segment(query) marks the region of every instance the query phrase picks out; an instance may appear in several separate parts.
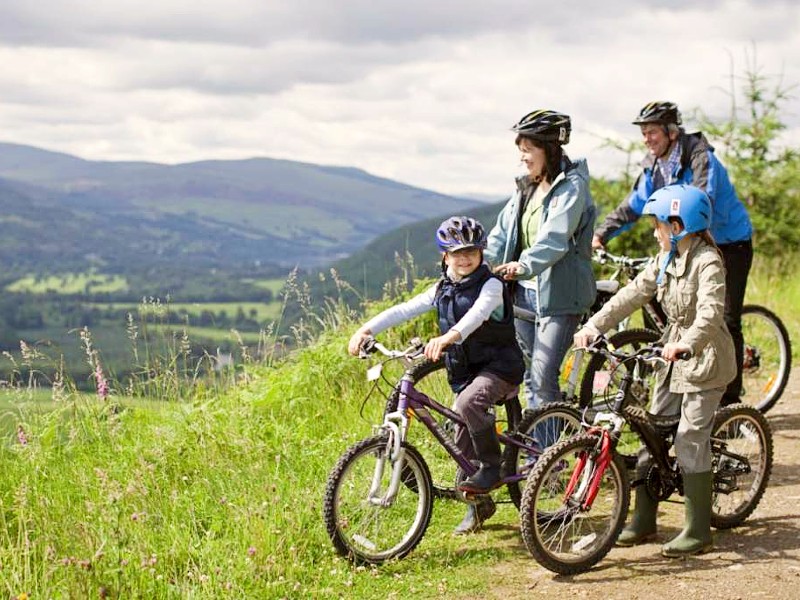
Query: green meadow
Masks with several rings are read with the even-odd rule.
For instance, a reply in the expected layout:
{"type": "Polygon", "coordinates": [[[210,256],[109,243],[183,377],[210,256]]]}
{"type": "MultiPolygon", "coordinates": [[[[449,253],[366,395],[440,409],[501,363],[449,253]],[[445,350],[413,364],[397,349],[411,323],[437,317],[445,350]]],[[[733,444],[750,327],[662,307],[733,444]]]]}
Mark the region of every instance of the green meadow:
{"type": "MultiPolygon", "coordinates": [[[[23,388],[0,393],[0,427],[3,468],[0,478],[1,504],[0,586],[9,598],[27,592],[35,597],[200,598],[402,598],[479,597],[494,583],[486,577],[487,569],[525,551],[518,539],[517,515],[512,505],[502,504],[490,527],[475,535],[455,539],[450,533],[463,514],[463,505],[445,500],[436,501],[432,522],[422,543],[407,558],[378,567],[357,567],[335,554],[322,522],[321,509],[327,475],[348,446],[369,435],[381,418],[384,400],[364,378],[371,362],[348,357],[343,348],[357,324],[347,312],[333,310],[318,317],[326,325],[313,342],[283,358],[241,362],[225,381],[196,382],[180,402],[157,394],[150,401],[112,393],[107,399],[73,391],[55,401],[50,390],[39,390],[32,396],[23,388]]],[[[779,278],[756,269],[748,301],[765,301],[784,318],[795,340],[798,334],[798,269],[779,278]]],[[[424,318],[380,337],[388,345],[398,347],[414,335],[430,336],[434,320],[424,318]]],[[[411,440],[433,464],[438,457],[421,427],[411,427],[411,440]]],[[[159,377],[172,378],[169,359],[159,377]]],[[[387,303],[370,306],[371,314],[387,303]]]]}
{"type": "Polygon", "coordinates": [[[10,292],[38,294],[54,293],[64,295],[106,293],[118,292],[127,290],[128,286],[126,278],[116,275],[107,275],[90,271],[86,273],[66,273],[59,275],[36,276],[30,275],[19,279],[5,287],[10,292]]]}

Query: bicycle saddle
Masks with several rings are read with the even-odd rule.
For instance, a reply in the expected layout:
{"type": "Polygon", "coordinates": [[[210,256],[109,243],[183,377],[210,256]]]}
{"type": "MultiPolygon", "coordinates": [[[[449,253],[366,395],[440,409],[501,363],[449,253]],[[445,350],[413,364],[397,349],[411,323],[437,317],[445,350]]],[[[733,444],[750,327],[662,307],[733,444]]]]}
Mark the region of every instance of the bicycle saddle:
{"type": "Polygon", "coordinates": [[[597,291],[610,294],[615,294],[619,290],[620,286],[619,281],[613,280],[607,280],[597,280],[596,285],[597,291]]]}
{"type": "Polygon", "coordinates": [[[675,430],[680,420],[680,414],[674,415],[656,415],[649,413],[641,406],[626,406],[623,411],[627,419],[642,424],[651,426],[657,433],[664,435],[671,433],[675,430]]]}

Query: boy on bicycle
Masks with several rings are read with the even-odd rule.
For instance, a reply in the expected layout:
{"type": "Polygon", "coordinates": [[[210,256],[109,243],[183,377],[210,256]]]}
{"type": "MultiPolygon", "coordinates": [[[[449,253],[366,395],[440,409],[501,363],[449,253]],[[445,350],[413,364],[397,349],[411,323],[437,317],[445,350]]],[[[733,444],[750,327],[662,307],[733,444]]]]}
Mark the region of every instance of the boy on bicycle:
{"type": "MultiPolygon", "coordinates": [[[[677,537],[662,547],[662,555],[669,557],[679,557],[706,552],[712,548],[711,523],[712,480],[711,433],[715,413],[727,385],[736,375],[735,347],[724,319],[726,273],[722,256],[710,233],[712,206],[707,194],[699,188],[686,185],[669,185],[654,192],[644,206],[643,214],[652,216],[660,253],[638,276],[615,295],[574,337],[575,346],[582,347],[656,296],[664,309],[668,321],[663,338],[662,357],[671,362],[659,372],[650,413],[664,415],[681,415],[674,443],[676,458],[683,475],[685,510],[684,528],[677,537]],[[686,352],[692,357],[682,362],[677,359],[686,352]]],[[[631,523],[620,533],[617,545],[630,546],[645,542],[655,536],[658,501],[650,496],[645,485],[636,486],[635,506],[631,523]]],[[[640,467],[646,467],[648,456],[640,456],[640,467]]]]}
{"type": "Polygon", "coordinates": [[[442,254],[442,275],[439,281],[422,293],[407,301],[385,310],[360,327],[349,340],[348,351],[357,356],[364,339],[428,311],[436,309],[441,334],[428,341],[424,350],[425,357],[434,362],[444,355],[449,382],[456,395],[454,409],[465,421],[467,427],[456,427],[455,444],[465,456],[480,462],[478,471],[459,485],[459,491],[479,496],[476,502],[468,505],[467,514],[454,532],[459,535],[477,530],[495,511],[494,503],[487,493],[499,485],[501,478],[501,451],[495,427],[494,405],[515,393],[525,369],[521,351],[516,341],[513,316],[513,301],[507,288],[483,260],[483,251],[486,246],[486,234],[482,225],[472,218],[455,216],[443,221],[436,233],[437,242],[442,254]]]}

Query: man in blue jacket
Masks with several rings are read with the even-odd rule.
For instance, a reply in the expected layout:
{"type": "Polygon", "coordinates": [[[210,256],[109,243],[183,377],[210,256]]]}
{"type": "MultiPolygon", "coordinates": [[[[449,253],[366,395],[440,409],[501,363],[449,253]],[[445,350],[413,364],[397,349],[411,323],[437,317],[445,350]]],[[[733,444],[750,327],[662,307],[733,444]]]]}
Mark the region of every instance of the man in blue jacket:
{"type": "Polygon", "coordinates": [[[670,184],[687,184],[703,189],[711,200],[713,207],[711,232],[722,253],[726,269],[726,290],[725,321],[733,338],[736,352],[737,376],[728,387],[722,399],[722,405],[739,402],[742,385],[743,340],[741,318],[747,280],[752,261],[752,225],[744,204],[740,201],[724,167],[714,154],[714,150],[701,132],[688,134],[681,126],[680,112],[674,103],[655,101],[644,106],[632,124],[639,125],[649,153],[642,162],[642,170],[629,195],[604,221],[595,231],[592,243],[593,248],[603,248],[608,241],[631,227],[642,214],[646,202],[654,191],[670,184]]]}

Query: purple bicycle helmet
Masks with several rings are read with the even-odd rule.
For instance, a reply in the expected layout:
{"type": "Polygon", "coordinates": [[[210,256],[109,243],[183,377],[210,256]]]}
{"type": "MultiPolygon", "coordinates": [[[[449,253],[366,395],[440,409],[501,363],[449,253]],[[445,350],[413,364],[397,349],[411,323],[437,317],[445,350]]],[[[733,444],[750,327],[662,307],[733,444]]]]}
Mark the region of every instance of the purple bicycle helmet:
{"type": "Polygon", "coordinates": [[[464,216],[453,216],[442,222],[437,231],[436,236],[438,246],[444,252],[451,252],[467,248],[478,248],[482,249],[486,248],[487,240],[485,230],[480,222],[472,218],[464,216]]]}

